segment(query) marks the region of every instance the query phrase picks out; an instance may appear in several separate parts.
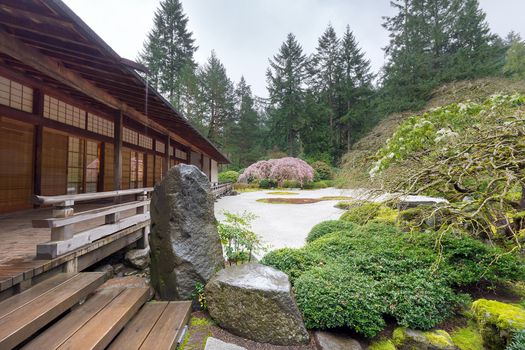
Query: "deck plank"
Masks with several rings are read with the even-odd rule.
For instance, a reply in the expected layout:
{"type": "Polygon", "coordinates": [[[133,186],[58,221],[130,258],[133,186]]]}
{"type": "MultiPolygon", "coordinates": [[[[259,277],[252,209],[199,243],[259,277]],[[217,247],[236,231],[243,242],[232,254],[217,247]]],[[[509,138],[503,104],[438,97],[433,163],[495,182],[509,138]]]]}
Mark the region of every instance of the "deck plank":
{"type": "Polygon", "coordinates": [[[72,350],[79,349],[105,349],[111,341],[147,300],[149,296],[149,288],[133,288],[125,290],[121,293],[109,304],[57,349],[63,350],[68,349],[72,350]]]}
{"type": "Polygon", "coordinates": [[[36,285],[21,293],[13,296],[4,301],[0,302],[0,319],[4,317],[19,308],[23,306],[46,293],[51,291],[65,282],[77,275],[76,273],[69,274],[65,273],[61,273],[37,284],[36,285]]]}
{"type": "Polygon", "coordinates": [[[139,349],[165,310],[168,304],[167,302],[152,302],[145,304],[139,312],[110,345],[109,350],[117,350],[122,349],[135,350],[139,349]]]}
{"type": "Polygon", "coordinates": [[[98,291],[83,304],[75,309],[33,340],[22,349],[27,350],[43,350],[41,349],[52,350],[56,349],[61,345],[94,317],[98,313],[119,295],[124,289],[104,289],[98,291]]]}
{"type": "Polygon", "coordinates": [[[164,349],[168,350],[173,349],[184,326],[187,323],[190,316],[191,306],[191,302],[187,301],[174,301],[169,303],[161,316],[140,348],[141,350],[156,349],[162,350],[164,349]]]}
{"type": "Polygon", "coordinates": [[[0,319],[0,348],[5,349],[13,348],[19,344],[67,310],[76,304],[102,284],[105,278],[104,273],[92,272],[79,274],[54,289],[52,293],[46,293],[35,299],[31,302],[24,305],[0,319]]]}

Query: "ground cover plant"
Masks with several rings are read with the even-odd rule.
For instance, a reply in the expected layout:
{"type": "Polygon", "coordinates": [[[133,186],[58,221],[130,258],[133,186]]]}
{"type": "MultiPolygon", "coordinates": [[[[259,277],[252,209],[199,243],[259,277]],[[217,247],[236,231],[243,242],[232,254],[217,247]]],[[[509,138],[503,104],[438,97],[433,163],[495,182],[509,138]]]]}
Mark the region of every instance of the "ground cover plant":
{"type": "Polygon", "coordinates": [[[226,211],[222,214],[226,217],[223,221],[218,223],[218,231],[221,242],[223,246],[227,261],[230,265],[239,263],[250,262],[253,254],[261,253],[265,251],[265,246],[259,237],[251,230],[251,223],[257,218],[254,214],[246,212],[239,214],[231,213],[226,211]]]}
{"type": "Polygon", "coordinates": [[[282,249],[269,252],[261,262],[286,272],[290,277],[298,304],[308,328],[321,329],[349,327],[358,333],[372,338],[385,327],[386,319],[393,318],[401,326],[418,329],[427,330],[450,318],[469,301],[469,297],[459,291],[481,282],[495,283],[502,281],[516,281],[525,279],[525,267],[517,257],[465,235],[452,233],[444,234],[437,239],[435,232],[404,232],[391,223],[372,221],[362,225],[341,220],[341,223],[327,222],[314,228],[305,247],[298,249],[282,249]]]}

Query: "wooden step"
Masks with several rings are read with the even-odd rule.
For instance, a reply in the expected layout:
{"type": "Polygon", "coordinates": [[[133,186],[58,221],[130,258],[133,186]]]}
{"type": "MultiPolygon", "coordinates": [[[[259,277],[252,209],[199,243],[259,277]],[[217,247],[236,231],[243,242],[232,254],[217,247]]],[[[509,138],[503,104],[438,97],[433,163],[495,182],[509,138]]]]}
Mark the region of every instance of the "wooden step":
{"type": "Polygon", "coordinates": [[[174,301],[172,302],[151,302],[146,304],[113,342],[108,349],[112,350],[127,349],[131,350],[136,349],[140,349],[145,350],[150,349],[167,350],[174,349],[182,331],[189,319],[191,311],[191,301],[174,301]]]}
{"type": "Polygon", "coordinates": [[[150,288],[114,288],[99,290],[82,305],[78,307],[31,342],[23,349],[76,349],[80,350],[89,349],[104,349],[111,342],[124,326],[137,312],[144,303],[149,299],[150,288]]]}
{"type": "Polygon", "coordinates": [[[71,277],[60,275],[39,284],[25,292],[3,301],[0,306],[5,306],[5,311],[1,310],[0,327],[0,349],[11,349],[25,340],[90,294],[105,281],[105,274],[100,272],[77,273],[71,277]]]}
{"type": "Polygon", "coordinates": [[[73,310],[68,314],[57,322],[43,333],[26,345],[23,349],[28,350],[56,349],[61,345],[83,326],[122,292],[122,289],[106,289],[99,290],[84,303],[73,310]]]}

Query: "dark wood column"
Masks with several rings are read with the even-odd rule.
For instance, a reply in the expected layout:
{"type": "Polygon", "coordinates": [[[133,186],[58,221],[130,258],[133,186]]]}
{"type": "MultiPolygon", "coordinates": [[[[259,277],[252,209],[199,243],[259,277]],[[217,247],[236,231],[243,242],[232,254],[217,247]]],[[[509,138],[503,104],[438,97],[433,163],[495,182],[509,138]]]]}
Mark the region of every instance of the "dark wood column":
{"type": "Polygon", "coordinates": [[[39,116],[40,119],[34,128],[34,147],[33,164],[34,168],[33,173],[33,193],[37,195],[42,195],[42,163],[43,141],[43,127],[41,118],[43,117],[43,95],[41,90],[35,89],[33,95],[33,113],[39,116]]]}
{"type": "Polygon", "coordinates": [[[122,145],[123,123],[123,115],[121,111],[117,111],[115,115],[114,132],[114,190],[120,190],[122,185],[122,145]]]}
{"type": "Polygon", "coordinates": [[[170,154],[170,150],[171,144],[170,137],[169,134],[166,138],[165,156],[164,160],[163,173],[165,176],[170,168],[171,158],[170,154]]]}

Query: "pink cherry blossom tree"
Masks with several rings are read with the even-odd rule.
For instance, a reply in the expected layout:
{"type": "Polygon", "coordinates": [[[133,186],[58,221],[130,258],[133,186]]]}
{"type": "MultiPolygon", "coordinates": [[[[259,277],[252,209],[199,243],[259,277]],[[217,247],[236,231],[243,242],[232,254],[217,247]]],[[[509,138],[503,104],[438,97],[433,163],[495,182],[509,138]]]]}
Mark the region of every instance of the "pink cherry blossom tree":
{"type": "Polygon", "coordinates": [[[304,161],[300,159],[291,157],[284,157],[286,158],[275,159],[271,159],[267,161],[259,161],[249,166],[240,177],[238,181],[246,183],[255,180],[264,180],[262,179],[275,180],[281,186],[285,180],[298,181],[301,185],[307,182],[313,181],[314,175],[314,169],[304,161]]]}

